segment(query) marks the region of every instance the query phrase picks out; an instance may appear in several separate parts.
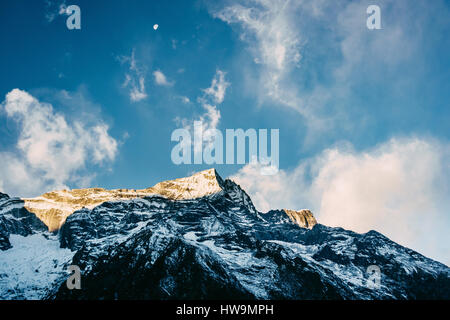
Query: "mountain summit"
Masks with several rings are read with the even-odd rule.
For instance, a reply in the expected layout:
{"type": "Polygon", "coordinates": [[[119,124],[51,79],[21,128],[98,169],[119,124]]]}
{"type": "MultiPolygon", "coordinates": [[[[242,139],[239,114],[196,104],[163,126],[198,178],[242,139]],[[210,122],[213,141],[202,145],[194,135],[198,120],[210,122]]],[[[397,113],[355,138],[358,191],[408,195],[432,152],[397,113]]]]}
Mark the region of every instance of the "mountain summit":
{"type": "Polygon", "coordinates": [[[151,188],[140,190],[125,189],[107,190],[98,188],[56,191],[31,199],[12,198],[0,193],[0,299],[271,299],[450,299],[450,269],[445,265],[427,258],[412,250],[397,244],[376,231],[360,234],[340,228],[331,228],[317,223],[311,211],[273,210],[263,213],[256,210],[250,198],[240,186],[228,179],[224,180],[212,169],[184,178],[159,183],[151,188]],[[81,268],[81,290],[69,290],[66,285],[67,269],[71,264],[81,268]]]}
{"type": "MultiPolygon", "coordinates": [[[[33,213],[48,227],[49,231],[55,231],[59,229],[70,215],[76,211],[85,208],[91,209],[105,202],[127,200],[159,195],[172,200],[181,200],[201,198],[216,193],[223,192],[225,188],[232,186],[235,183],[229,180],[225,182],[218,174],[215,169],[209,169],[193,174],[192,176],[161,182],[151,187],[139,190],[133,189],[122,189],[108,190],[101,188],[93,188],[53,191],[34,198],[23,198],[24,206],[28,211],[33,213]]],[[[311,212],[301,211],[297,212],[289,210],[285,212],[292,220],[302,226],[306,227],[314,225],[316,222],[311,212]]],[[[245,194],[249,202],[251,202],[250,198],[245,194]]],[[[245,193],[240,188],[236,186],[241,192],[245,193]]]]}

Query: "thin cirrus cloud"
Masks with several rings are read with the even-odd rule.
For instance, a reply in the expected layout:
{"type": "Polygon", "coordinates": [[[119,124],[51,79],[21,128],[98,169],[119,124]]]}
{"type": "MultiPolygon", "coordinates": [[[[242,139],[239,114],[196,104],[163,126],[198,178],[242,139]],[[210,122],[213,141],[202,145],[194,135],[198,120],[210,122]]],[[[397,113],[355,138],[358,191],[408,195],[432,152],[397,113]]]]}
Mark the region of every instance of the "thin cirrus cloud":
{"type": "MultiPolygon", "coordinates": [[[[310,11],[315,15],[327,4],[323,2],[311,3],[311,1],[285,1],[249,0],[238,3],[234,2],[221,9],[212,11],[212,15],[235,28],[241,40],[246,43],[253,60],[246,63],[252,67],[245,69],[250,70],[256,65],[256,78],[250,77],[247,85],[251,88],[250,92],[255,92],[260,103],[269,102],[270,105],[292,108],[307,120],[306,124],[312,132],[322,131],[331,127],[336,122],[336,118],[331,111],[323,111],[333,94],[319,84],[308,83],[313,88],[308,92],[303,91],[301,82],[298,78],[306,77],[303,73],[302,57],[308,38],[298,17],[305,16],[301,11],[305,10],[310,11]]],[[[324,17],[321,25],[330,23],[324,17]]],[[[316,20],[310,26],[320,26],[316,20]]],[[[308,130],[307,134],[311,134],[308,130]]]]}
{"type": "Polygon", "coordinates": [[[203,90],[205,92],[206,96],[212,97],[214,102],[214,103],[218,104],[222,103],[225,97],[226,89],[228,88],[229,84],[225,79],[225,77],[226,73],[220,70],[217,70],[214,78],[213,79],[210,87],[203,90]]]}
{"type": "Polygon", "coordinates": [[[213,12],[213,16],[231,25],[236,25],[240,27],[239,31],[241,39],[248,43],[251,52],[254,58],[252,62],[262,66],[262,70],[260,80],[261,92],[264,92],[264,96],[272,98],[295,107],[290,101],[285,101],[283,91],[281,84],[290,69],[297,67],[301,57],[301,45],[299,32],[295,25],[295,21],[292,13],[298,5],[293,2],[261,0],[263,1],[247,1],[243,4],[232,4],[220,10],[213,12]]]}
{"type": "MultiPolygon", "coordinates": [[[[222,103],[225,98],[226,91],[230,84],[225,78],[227,74],[223,71],[217,70],[211,82],[210,87],[202,90],[204,94],[197,99],[200,103],[204,112],[196,119],[181,119],[177,118],[176,120],[182,124],[185,129],[195,134],[193,126],[195,121],[200,121],[202,125],[202,130],[203,136],[201,137],[205,144],[205,146],[209,146],[213,141],[214,131],[217,130],[221,116],[220,112],[217,108],[217,105],[222,103]]],[[[194,153],[201,153],[203,149],[194,149],[194,153]]],[[[191,101],[187,98],[187,100],[183,99],[188,103],[191,101]]],[[[196,138],[200,140],[200,137],[196,138]]]]}
{"type": "Polygon", "coordinates": [[[450,209],[450,201],[448,197],[450,190],[449,182],[450,144],[423,138],[393,139],[367,151],[355,152],[351,146],[345,145],[329,149],[312,158],[302,161],[293,170],[281,170],[277,176],[261,176],[258,165],[247,165],[237,172],[232,178],[244,188],[252,197],[257,207],[265,212],[271,208],[282,208],[299,209],[308,207],[314,210],[319,222],[326,225],[341,227],[362,233],[373,229],[382,233],[397,242],[435,259],[449,264],[449,250],[447,245],[450,240],[446,227],[450,223],[448,213],[450,209]]]}
{"type": "Polygon", "coordinates": [[[123,56],[117,57],[121,64],[128,65],[128,69],[125,75],[125,79],[121,87],[128,89],[129,98],[131,102],[138,102],[143,100],[147,98],[148,96],[145,85],[146,70],[145,67],[140,65],[135,56],[135,49],[133,49],[131,55],[132,56],[123,56]]]}
{"type": "Polygon", "coordinates": [[[15,146],[10,150],[0,152],[0,163],[4,164],[0,167],[0,190],[11,195],[24,196],[35,196],[47,190],[67,188],[67,184],[73,184],[81,187],[87,185],[94,176],[86,172],[86,166],[93,165],[101,165],[114,160],[118,150],[118,142],[108,134],[108,126],[100,121],[90,125],[85,124],[79,121],[69,121],[63,114],[55,112],[51,104],[41,102],[24,90],[14,89],[7,94],[5,100],[1,105],[0,111],[18,124],[19,132],[15,146]]]}
{"type": "MultiPolygon", "coordinates": [[[[405,78],[403,64],[413,58],[420,58],[420,50],[425,36],[423,30],[427,20],[435,14],[434,9],[421,2],[413,6],[403,1],[387,0],[382,2],[383,31],[371,33],[366,27],[366,14],[367,2],[338,1],[293,1],[247,0],[245,1],[230,1],[223,7],[210,9],[212,16],[230,25],[247,47],[253,60],[245,61],[247,84],[261,102],[272,101],[269,105],[289,107],[297,111],[308,121],[304,122],[312,132],[328,131],[332,128],[342,128],[349,131],[360,125],[353,121],[355,114],[361,114],[361,102],[355,102],[353,88],[365,82],[378,80],[381,85],[388,79],[392,83],[390,92],[400,91],[406,85],[419,81],[420,76],[405,78]],[[326,50],[327,56],[326,60],[319,63],[310,63],[322,59],[326,50]],[[249,76],[249,70],[256,74],[249,76]]],[[[442,6],[442,1],[438,1],[437,7],[442,6]]],[[[420,67],[415,72],[420,73],[420,67]]]]}

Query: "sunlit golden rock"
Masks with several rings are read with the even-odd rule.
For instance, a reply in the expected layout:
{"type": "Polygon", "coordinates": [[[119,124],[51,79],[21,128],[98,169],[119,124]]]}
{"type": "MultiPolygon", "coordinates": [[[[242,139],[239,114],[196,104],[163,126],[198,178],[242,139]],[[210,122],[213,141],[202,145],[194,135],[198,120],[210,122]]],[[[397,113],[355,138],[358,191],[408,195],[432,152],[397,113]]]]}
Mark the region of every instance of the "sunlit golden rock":
{"type": "MultiPolygon", "coordinates": [[[[119,189],[109,190],[101,188],[92,188],[54,191],[46,193],[38,197],[22,199],[25,203],[24,205],[27,210],[33,213],[52,231],[58,230],[72,213],[83,208],[91,209],[105,202],[127,200],[156,195],[162,196],[168,199],[175,200],[195,199],[223,191],[215,169],[209,169],[184,178],[161,182],[149,188],[140,190],[130,189],[119,189]]],[[[297,211],[284,209],[284,211],[291,220],[302,227],[311,229],[317,222],[310,210],[303,210],[297,211]]]]}
{"type": "Polygon", "coordinates": [[[310,210],[305,209],[298,211],[283,209],[283,210],[288,216],[291,220],[300,226],[306,228],[312,229],[312,228],[317,222],[313,214],[310,210]]]}
{"type": "Polygon", "coordinates": [[[53,191],[44,194],[35,198],[28,198],[24,199],[26,209],[34,214],[47,225],[50,231],[54,231],[59,229],[65,221],[67,217],[77,210],[82,209],[83,207],[91,209],[105,202],[141,198],[153,195],[160,195],[172,200],[193,199],[219,192],[222,190],[216,178],[216,173],[214,169],[209,169],[184,178],[161,182],[152,187],[140,190],[130,189],[122,189],[108,190],[101,188],[93,188],[53,191]]]}

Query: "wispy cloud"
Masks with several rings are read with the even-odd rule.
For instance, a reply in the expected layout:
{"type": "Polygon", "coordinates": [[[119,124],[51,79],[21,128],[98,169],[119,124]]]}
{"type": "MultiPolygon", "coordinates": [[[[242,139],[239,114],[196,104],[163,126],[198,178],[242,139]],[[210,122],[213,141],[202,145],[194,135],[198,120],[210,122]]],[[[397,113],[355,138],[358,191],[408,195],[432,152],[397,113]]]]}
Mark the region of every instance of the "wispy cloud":
{"type": "Polygon", "coordinates": [[[261,81],[262,91],[264,95],[295,108],[300,108],[296,101],[286,100],[285,88],[281,85],[283,81],[292,68],[298,67],[301,56],[301,37],[296,22],[299,18],[293,14],[298,9],[298,3],[291,1],[278,1],[261,0],[257,1],[245,1],[244,5],[240,4],[231,5],[213,13],[214,16],[230,24],[240,26],[240,36],[242,40],[247,42],[254,58],[253,62],[262,66],[261,81]]]}
{"type": "MultiPolygon", "coordinates": [[[[195,121],[200,121],[202,125],[202,137],[197,137],[197,139],[202,139],[205,145],[207,146],[213,142],[214,132],[218,127],[221,115],[219,110],[217,109],[217,105],[223,102],[225,98],[226,91],[230,84],[230,83],[225,80],[226,73],[218,69],[211,82],[210,87],[202,90],[204,94],[197,99],[201,105],[204,112],[196,119],[177,119],[177,121],[181,123],[185,129],[189,130],[195,134],[193,125],[195,121]]],[[[194,150],[195,153],[201,153],[203,149],[194,150]]]]}
{"type": "Polygon", "coordinates": [[[12,150],[0,152],[0,185],[3,191],[13,195],[24,196],[34,196],[50,189],[63,188],[69,183],[77,185],[83,185],[89,182],[94,175],[90,174],[85,170],[87,165],[99,165],[114,160],[117,153],[117,141],[109,135],[107,125],[97,120],[96,124],[88,125],[78,120],[69,122],[63,114],[55,112],[51,104],[41,102],[25,91],[14,89],[6,95],[6,99],[1,105],[0,111],[18,123],[20,130],[16,145],[12,150]]]}
{"type": "Polygon", "coordinates": [[[214,103],[218,104],[222,103],[225,97],[226,90],[230,84],[225,80],[225,74],[222,70],[217,70],[216,73],[215,77],[213,79],[210,87],[206,89],[204,89],[204,91],[207,97],[212,98],[213,98],[214,103]]]}
{"type": "Polygon", "coordinates": [[[121,56],[117,59],[123,64],[128,65],[128,69],[125,75],[125,79],[122,85],[123,88],[129,88],[129,97],[132,102],[137,102],[146,99],[148,95],[147,94],[145,86],[145,81],[146,71],[145,67],[140,65],[136,59],[135,54],[135,49],[133,49],[131,55],[132,56],[121,56]]]}
{"type": "Polygon", "coordinates": [[[305,124],[313,131],[329,131],[336,127],[348,130],[363,124],[353,122],[355,114],[361,115],[361,105],[356,106],[354,88],[362,83],[378,83],[381,87],[387,80],[394,85],[391,92],[411,81],[411,77],[404,77],[404,64],[412,57],[416,57],[423,43],[424,36],[423,32],[426,19],[433,17],[435,11],[448,11],[442,1],[437,2],[435,6],[427,6],[424,2],[413,6],[404,1],[386,0],[382,2],[382,20],[385,28],[380,31],[371,31],[366,28],[366,11],[369,1],[350,1],[338,0],[334,1],[312,0],[295,1],[273,0],[228,1],[226,6],[211,10],[212,15],[228,24],[238,33],[241,40],[246,44],[253,61],[247,61],[245,70],[250,86],[262,103],[276,107],[285,106],[297,111],[306,119],[305,124]],[[256,75],[249,76],[249,70],[256,75]]]}
{"type": "Polygon", "coordinates": [[[229,87],[230,83],[225,80],[225,71],[217,70],[209,88],[204,89],[204,95],[197,100],[202,104],[203,109],[206,111],[200,118],[199,121],[203,121],[205,124],[204,132],[209,129],[217,129],[219,123],[220,117],[220,112],[217,108],[217,104],[221,104],[224,100],[227,88],[229,87]]]}
{"type": "Polygon", "coordinates": [[[166,77],[160,70],[157,70],[153,72],[154,79],[156,84],[158,85],[165,86],[172,86],[173,84],[173,82],[169,82],[166,77]]]}
{"type": "Polygon", "coordinates": [[[373,229],[383,233],[393,240],[439,260],[448,263],[449,252],[447,244],[450,240],[446,227],[449,222],[450,201],[448,197],[450,190],[450,145],[423,138],[405,138],[391,140],[369,150],[357,152],[348,144],[325,150],[317,156],[300,162],[298,166],[291,170],[282,170],[276,175],[270,177],[261,175],[258,165],[246,165],[232,178],[238,183],[251,195],[257,207],[265,211],[271,208],[286,208],[299,209],[308,207],[314,210],[321,224],[343,227],[359,232],[366,232],[373,229]]]}
{"type": "Polygon", "coordinates": [[[58,1],[46,0],[45,3],[46,10],[45,13],[45,17],[46,19],[49,23],[54,21],[56,17],[60,16],[61,15],[66,15],[66,11],[67,7],[66,0],[62,1],[58,1]]]}

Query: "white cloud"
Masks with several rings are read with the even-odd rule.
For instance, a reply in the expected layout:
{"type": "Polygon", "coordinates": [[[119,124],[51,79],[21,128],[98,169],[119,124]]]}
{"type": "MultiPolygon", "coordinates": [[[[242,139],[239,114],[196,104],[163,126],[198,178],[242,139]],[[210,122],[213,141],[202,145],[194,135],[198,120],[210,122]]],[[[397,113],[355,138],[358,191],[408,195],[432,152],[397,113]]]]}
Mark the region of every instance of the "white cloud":
{"type": "MultiPolygon", "coordinates": [[[[291,1],[277,0],[252,0],[236,1],[230,0],[223,8],[211,10],[213,16],[227,23],[234,28],[250,52],[252,59],[242,63],[249,92],[253,92],[260,102],[276,107],[285,106],[294,109],[304,117],[308,126],[307,141],[321,132],[337,129],[352,130],[366,123],[353,121],[355,113],[360,117],[365,106],[354,94],[354,87],[366,82],[384,84],[388,81],[393,84],[391,92],[403,91],[407,85],[420,77],[421,68],[406,68],[405,64],[426,60],[421,54],[425,37],[424,26],[429,25],[428,20],[433,19],[438,24],[446,25],[436,12],[449,12],[443,1],[437,1],[435,6],[427,6],[425,2],[412,5],[404,1],[386,0],[381,4],[383,30],[371,31],[366,28],[366,9],[370,1],[350,1],[338,0],[334,1],[314,0],[291,1]],[[406,69],[415,72],[415,76],[405,77],[404,73],[406,69]]],[[[372,116],[369,112],[364,114],[365,120],[372,116]]],[[[442,14],[448,19],[449,14],[442,14]]]]}
{"type": "Polygon", "coordinates": [[[214,103],[219,104],[223,102],[225,96],[226,90],[230,84],[225,80],[225,75],[226,73],[220,70],[217,70],[216,73],[215,77],[213,79],[210,87],[206,89],[204,89],[204,92],[214,100],[214,103]]]}
{"type": "Polygon", "coordinates": [[[185,96],[181,96],[180,98],[181,100],[184,104],[188,104],[192,102],[190,100],[189,98],[185,96]]]}
{"type": "Polygon", "coordinates": [[[164,86],[169,86],[173,85],[173,83],[168,81],[166,77],[160,70],[157,70],[153,72],[154,77],[156,84],[164,86]]]}
{"type": "Polygon", "coordinates": [[[450,193],[450,145],[426,139],[412,138],[408,139],[394,139],[368,151],[356,152],[348,145],[326,150],[318,156],[301,162],[297,167],[289,171],[281,170],[276,176],[260,176],[258,165],[247,165],[232,178],[238,183],[251,195],[259,209],[284,208],[300,209],[306,207],[313,209],[320,223],[332,226],[339,226],[359,232],[366,232],[372,229],[379,231],[398,243],[405,245],[442,262],[449,263],[448,236],[450,201],[448,197],[450,193]]]}
{"type": "MultiPolygon", "coordinates": [[[[299,109],[298,101],[287,100],[285,99],[287,88],[283,87],[282,83],[285,79],[287,75],[293,68],[297,67],[301,57],[301,39],[298,27],[296,23],[298,17],[293,14],[299,6],[298,2],[292,1],[254,0],[256,1],[246,1],[244,6],[240,4],[230,5],[219,11],[214,13],[214,16],[230,24],[236,24],[241,27],[240,38],[249,43],[249,47],[254,57],[254,62],[262,65],[261,80],[261,86],[260,90],[264,95],[295,108],[299,109]]],[[[292,92],[287,94],[292,96],[292,92]]]]}
{"type": "Polygon", "coordinates": [[[129,97],[132,102],[137,102],[146,99],[148,95],[147,95],[145,87],[145,76],[146,72],[144,67],[140,66],[138,62],[135,57],[135,51],[133,48],[131,56],[122,56],[117,59],[123,64],[128,64],[129,66],[127,73],[125,75],[125,79],[122,87],[129,89],[129,97]]]}
{"type": "MultiPolygon", "coordinates": [[[[229,87],[230,83],[225,80],[226,73],[220,70],[217,70],[215,75],[212,80],[210,87],[202,90],[204,94],[197,99],[201,104],[204,111],[197,119],[181,119],[177,118],[176,120],[182,124],[184,128],[194,133],[194,122],[199,120],[202,124],[202,132],[203,134],[202,139],[206,147],[213,142],[214,132],[218,127],[221,115],[216,106],[224,101],[226,90],[229,87]]],[[[194,150],[195,153],[200,153],[204,150],[194,150]]],[[[196,138],[200,140],[200,137],[196,138]]]]}
{"type": "Polygon", "coordinates": [[[86,173],[86,166],[91,164],[98,165],[114,160],[117,150],[117,141],[108,134],[108,126],[101,122],[88,126],[79,121],[68,122],[64,115],[55,112],[51,104],[40,102],[28,93],[17,88],[7,94],[0,110],[5,113],[7,117],[17,121],[20,131],[14,150],[0,152],[0,184],[5,192],[13,195],[26,196],[36,195],[52,189],[63,188],[69,183],[80,185],[88,182],[93,176],[86,173]]]}
{"type": "MultiPolygon", "coordinates": [[[[288,107],[294,109],[307,120],[306,125],[315,132],[331,128],[334,120],[331,112],[323,112],[324,105],[334,96],[321,86],[316,86],[308,80],[308,84],[313,89],[309,92],[302,91],[302,82],[303,72],[301,68],[302,52],[309,39],[304,29],[306,22],[298,19],[310,15],[316,19],[322,19],[318,25],[316,20],[314,25],[324,26],[332,23],[328,16],[324,16],[322,9],[330,2],[267,0],[248,0],[240,4],[229,5],[221,10],[213,12],[213,16],[233,26],[237,26],[241,40],[248,44],[248,48],[253,57],[252,63],[259,66],[256,79],[252,76],[248,77],[250,90],[256,93],[257,99],[261,102],[267,102],[271,105],[288,107]]],[[[307,132],[307,139],[311,133],[307,132]]]]}
{"type": "Polygon", "coordinates": [[[147,98],[147,94],[145,91],[145,80],[144,76],[139,76],[138,78],[138,82],[131,85],[130,92],[130,97],[131,101],[135,102],[140,101],[146,98],[147,98]]]}
{"type": "Polygon", "coordinates": [[[297,5],[291,1],[277,1],[262,0],[258,1],[247,1],[248,6],[234,5],[227,7],[215,14],[215,16],[228,23],[236,23],[241,24],[243,31],[241,35],[242,39],[249,40],[256,37],[257,45],[257,50],[254,51],[256,62],[266,65],[270,70],[282,73],[289,65],[298,63],[300,59],[300,42],[299,35],[296,30],[292,28],[292,19],[291,12],[297,5]]]}
{"type": "Polygon", "coordinates": [[[215,105],[222,103],[224,101],[226,90],[230,84],[225,79],[226,73],[220,70],[217,70],[209,88],[202,90],[204,91],[204,95],[198,99],[200,101],[205,112],[198,120],[203,122],[205,127],[204,132],[209,129],[215,130],[218,126],[220,118],[220,112],[215,105]]]}
{"type": "Polygon", "coordinates": [[[251,196],[251,198],[258,210],[265,212],[269,211],[271,209],[279,209],[283,208],[302,209],[301,198],[296,201],[295,196],[300,186],[295,184],[291,185],[289,184],[295,180],[292,174],[280,169],[276,175],[262,175],[262,166],[256,163],[246,165],[238,171],[238,173],[230,178],[243,187],[246,192],[251,196]]]}
{"type": "Polygon", "coordinates": [[[205,132],[210,129],[214,129],[213,130],[217,129],[220,119],[221,115],[219,110],[217,110],[216,106],[205,103],[205,104],[202,105],[206,112],[200,117],[199,121],[203,122],[205,127],[204,127],[203,131],[205,132]]]}

